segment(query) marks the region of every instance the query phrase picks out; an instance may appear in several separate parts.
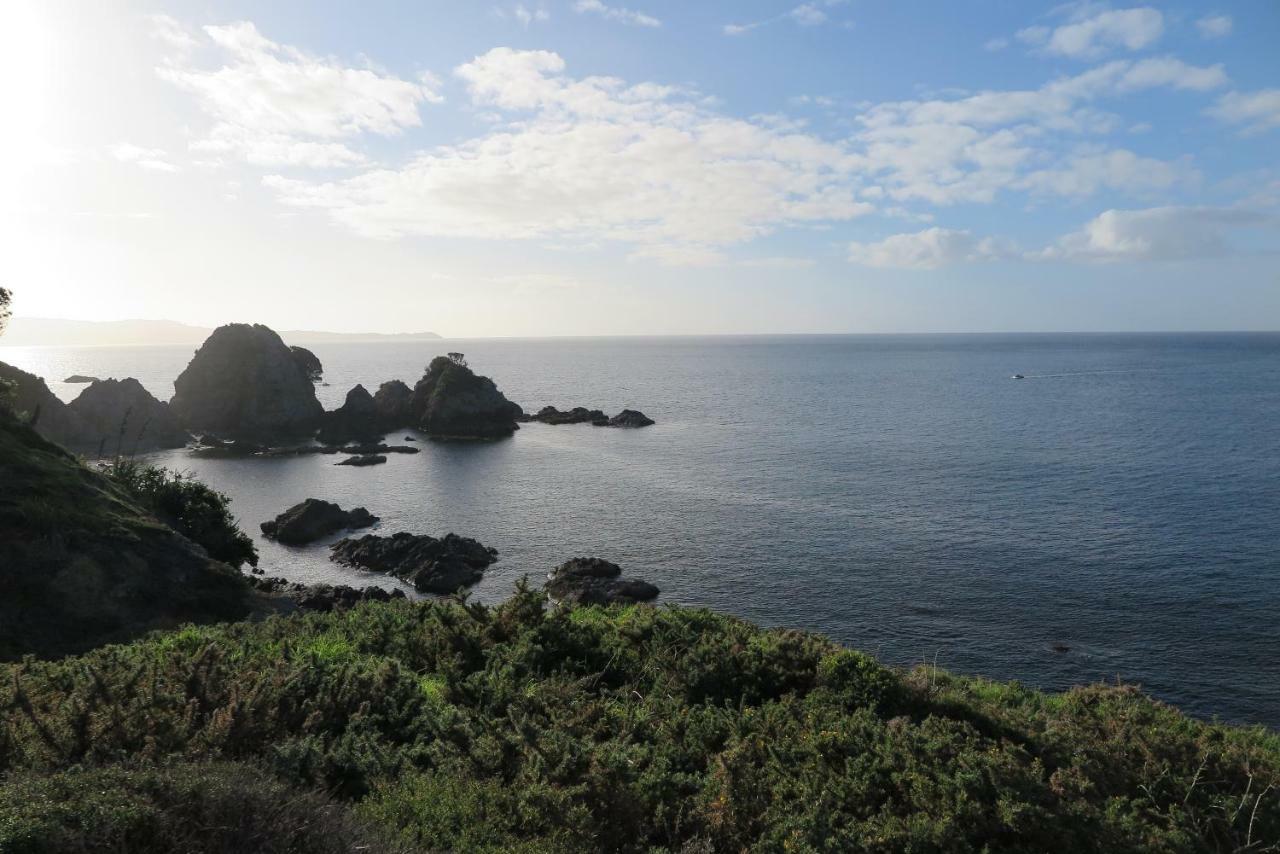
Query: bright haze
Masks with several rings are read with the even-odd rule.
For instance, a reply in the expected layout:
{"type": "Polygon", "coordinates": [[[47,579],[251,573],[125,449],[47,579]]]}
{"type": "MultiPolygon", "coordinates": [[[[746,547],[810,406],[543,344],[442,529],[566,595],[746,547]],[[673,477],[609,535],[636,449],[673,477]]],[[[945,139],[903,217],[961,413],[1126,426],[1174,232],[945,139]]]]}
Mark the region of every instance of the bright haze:
{"type": "Polygon", "coordinates": [[[814,332],[1274,329],[1280,326],[1280,6],[1272,0],[1211,4],[978,3],[569,0],[470,2],[84,2],[8,0],[0,29],[0,284],[14,289],[17,316],[79,320],[164,319],[204,327],[241,319],[294,329],[463,336],[814,332]]]}

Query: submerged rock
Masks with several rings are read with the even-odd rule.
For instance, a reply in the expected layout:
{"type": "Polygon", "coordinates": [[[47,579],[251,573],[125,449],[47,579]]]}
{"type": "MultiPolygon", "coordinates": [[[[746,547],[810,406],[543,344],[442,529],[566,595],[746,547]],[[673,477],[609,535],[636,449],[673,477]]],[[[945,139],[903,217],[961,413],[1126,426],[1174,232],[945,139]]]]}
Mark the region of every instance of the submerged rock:
{"type": "Polygon", "coordinates": [[[545,586],[548,593],[554,598],[561,601],[582,604],[595,604],[632,603],[651,600],[659,595],[659,587],[643,580],[621,577],[621,568],[616,564],[596,557],[580,557],[569,560],[554,570],[545,586]]]}
{"type": "Polygon", "coordinates": [[[477,375],[459,359],[438,356],[430,364],[425,375],[415,386],[409,404],[412,424],[434,438],[459,439],[491,439],[509,436],[518,428],[516,421],[523,413],[520,407],[508,400],[488,377],[477,375]]]}
{"type": "Polygon", "coordinates": [[[363,506],[345,512],[336,504],[312,498],[308,498],[303,502],[288,509],[270,521],[262,523],[260,527],[264,535],[287,545],[304,545],[341,530],[368,527],[378,522],[380,518],[370,514],[363,506]]]}
{"type": "Polygon", "coordinates": [[[485,569],[497,559],[497,551],[469,538],[460,537],[451,533],[440,539],[401,532],[389,537],[373,535],[343,539],[331,547],[330,560],[343,565],[392,575],[412,584],[419,592],[450,593],[479,581],[485,569]]]}
{"type": "Polygon", "coordinates": [[[348,457],[334,465],[342,466],[366,467],[386,463],[388,458],[384,455],[376,454],[367,454],[348,457]]]}
{"type": "Polygon", "coordinates": [[[175,394],[170,405],[181,424],[194,432],[209,431],[226,438],[269,442],[283,437],[304,435],[314,428],[323,414],[312,381],[293,353],[273,330],[261,325],[231,324],[216,329],[196,353],[191,362],[175,382],[175,394]]]}
{"type": "Polygon", "coordinates": [[[150,450],[182,447],[190,441],[190,436],[179,424],[167,404],[156,399],[134,377],[121,380],[109,379],[92,382],[67,408],[80,419],[85,432],[73,446],[103,446],[104,453],[129,455],[150,450]]]}

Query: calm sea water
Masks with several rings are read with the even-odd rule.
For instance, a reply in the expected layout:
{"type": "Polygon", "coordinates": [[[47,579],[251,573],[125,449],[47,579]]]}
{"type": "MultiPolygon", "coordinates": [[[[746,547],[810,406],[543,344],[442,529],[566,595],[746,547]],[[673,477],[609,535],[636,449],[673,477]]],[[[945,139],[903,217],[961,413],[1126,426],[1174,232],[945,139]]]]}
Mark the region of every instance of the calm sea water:
{"type": "MultiPolygon", "coordinates": [[[[179,451],[158,456],[228,493],[246,531],[309,495],[367,508],[383,518],[382,531],[472,535],[502,552],[474,596],[500,601],[523,575],[539,576],[574,555],[598,555],[662,586],[664,601],[707,606],[769,625],[813,629],[904,666],[920,662],[1055,689],[1093,680],[1127,679],[1197,715],[1280,725],[1280,335],[1123,335],[879,336],[513,340],[317,345],[330,385],[317,389],[327,407],[337,406],[352,384],[416,379],[431,356],[457,349],[527,410],[546,405],[641,409],[660,423],[641,431],[529,425],[509,441],[477,445],[421,443],[424,452],[369,469],[335,467],[333,458],[200,460],[179,451]]],[[[191,348],[7,348],[0,358],[56,381],[72,373],[136,378],[165,400],[191,348]]],[[[386,582],[330,565],[323,546],[294,550],[258,540],[265,571],[305,581],[386,582]]],[[[70,400],[80,389],[54,382],[54,392],[70,400]]]]}

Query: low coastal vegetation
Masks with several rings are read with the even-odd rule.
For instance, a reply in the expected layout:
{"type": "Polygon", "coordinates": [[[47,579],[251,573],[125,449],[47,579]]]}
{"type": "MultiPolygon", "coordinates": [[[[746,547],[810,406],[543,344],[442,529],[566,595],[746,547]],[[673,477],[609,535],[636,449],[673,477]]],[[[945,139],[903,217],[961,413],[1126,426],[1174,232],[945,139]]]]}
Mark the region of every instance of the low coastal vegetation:
{"type": "Polygon", "coordinates": [[[901,673],[810,633],[762,628],[705,610],[650,606],[549,607],[543,595],[522,587],[496,608],[455,600],[360,605],[352,610],[185,629],[67,659],[3,665],[0,684],[0,851],[96,850],[161,851],[176,838],[194,840],[182,850],[233,851],[236,834],[255,834],[253,850],[341,850],[288,846],[311,826],[298,815],[315,813],[315,826],[374,850],[545,851],[1266,851],[1280,840],[1280,735],[1196,721],[1127,687],[1090,686],[1056,695],[922,668],[901,673]]]}

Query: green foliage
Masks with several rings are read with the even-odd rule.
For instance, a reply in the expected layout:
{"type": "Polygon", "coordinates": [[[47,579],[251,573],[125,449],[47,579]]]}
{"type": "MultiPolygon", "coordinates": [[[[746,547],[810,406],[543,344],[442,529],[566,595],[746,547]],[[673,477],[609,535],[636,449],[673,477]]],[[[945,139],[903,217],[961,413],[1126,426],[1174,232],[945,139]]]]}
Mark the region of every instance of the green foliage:
{"type": "MultiPolygon", "coordinates": [[[[1055,695],[927,670],[902,674],[814,635],[768,630],[702,610],[651,607],[550,609],[540,595],[523,588],[501,607],[452,602],[367,604],[350,611],[183,630],[65,660],[0,666],[0,772],[17,781],[74,768],[165,767],[174,762],[259,761],[286,785],[323,788],[408,845],[429,850],[502,851],[1266,851],[1280,843],[1280,735],[1195,721],[1126,687],[1093,686],[1055,695]]],[[[93,803],[67,799],[50,826],[82,824],[93,803]]]]}
{"type": "Polygon", "coordinates": [[[230,499],[187,474],[119,458],[106,471],[108,476],[157,517],[178,532],[205,548],[211,557],[238,568],[245,564],[257,566],[258,556],[254,542],[239,529],[229,510],[230,499]]]}
{"type": "Polygon", "coordinates": [[[0,786],[0,850],[9,854],[41,854],[45,852],[102,852],[219,854],[306,852],[341,854],[358,850],[372,853],[396,851],[381,840],[381,834],[353,817],[348,808],[319,794],[292,789],[252,766],[226,762],[134,769],[123,767],[75,769],[50,775],[17,774],[0,786]]]}

